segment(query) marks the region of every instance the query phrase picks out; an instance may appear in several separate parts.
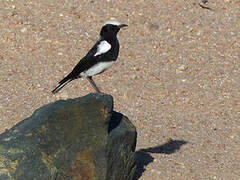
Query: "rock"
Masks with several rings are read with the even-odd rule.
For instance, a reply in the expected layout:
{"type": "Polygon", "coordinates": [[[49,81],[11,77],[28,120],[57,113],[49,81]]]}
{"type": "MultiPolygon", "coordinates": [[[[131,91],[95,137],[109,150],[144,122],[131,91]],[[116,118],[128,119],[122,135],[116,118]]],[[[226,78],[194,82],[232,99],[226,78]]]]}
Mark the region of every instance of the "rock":
{"type": "Polygon", "coordinates": [[[20,31],[23,33],[25,33],[27,31],[27,27],[23,27],[20,31]]]}
{"type": "Polygon", "coordinates": [[[128,118],[120,113],[113,111],[113,99],[111,95],[90,94],[76,99],[61,100],[44,106],[35,111],[32,116],[22,121],[9,130],[0,135],[0,180],[79,180],[131,180],[135,172],[136,166],[135,160],[136,130],[128,118]]]}
{"type": "Polygon", "coordinates": [[[188,66],[182,65],[180,66],[176,69],[177,74],[178,73],[182,73],[182,72],[187,70],[188,68],[188,66]]]}
{"type": "Polygon", "coordinates": [[[158,30],[159,29],[159,25],[155,23],[154,23],[150,25],[150,30],[158,30]]]}

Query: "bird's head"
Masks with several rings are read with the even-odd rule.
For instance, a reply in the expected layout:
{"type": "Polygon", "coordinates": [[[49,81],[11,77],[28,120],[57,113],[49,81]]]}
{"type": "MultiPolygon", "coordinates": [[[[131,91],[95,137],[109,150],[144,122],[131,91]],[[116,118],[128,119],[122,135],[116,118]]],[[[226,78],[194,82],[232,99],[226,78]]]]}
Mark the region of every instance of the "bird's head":
{"type": "Polygon", "coordinates": [[[127,26],[126,24],[122,24],[117,21],[112,20],[110,21],[106,21],[108,22],[104,23],[101,29],[100,35],[104,37],[105,36],[116,36],[120,29],[127,26]]]}

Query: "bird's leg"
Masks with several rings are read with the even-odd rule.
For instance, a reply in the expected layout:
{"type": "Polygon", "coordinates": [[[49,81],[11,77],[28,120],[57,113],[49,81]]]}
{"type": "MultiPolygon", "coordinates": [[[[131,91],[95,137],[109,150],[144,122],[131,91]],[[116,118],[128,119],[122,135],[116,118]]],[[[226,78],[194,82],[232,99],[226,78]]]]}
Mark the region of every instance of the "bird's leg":
{"type": "Polygon", "coordinates": [[[92,76],[88,76],[90,77],[86,77],[87,79],[95,90],[96,90],[97,93],[101,93],[97,86],[96,85],[92,78],[92,76]]]}

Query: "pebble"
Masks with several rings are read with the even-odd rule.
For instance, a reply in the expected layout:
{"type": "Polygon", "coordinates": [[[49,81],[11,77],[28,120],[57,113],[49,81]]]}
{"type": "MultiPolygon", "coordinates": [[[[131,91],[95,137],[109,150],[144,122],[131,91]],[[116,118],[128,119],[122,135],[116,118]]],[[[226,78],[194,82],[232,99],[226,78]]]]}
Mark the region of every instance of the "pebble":
{"type": "Polygon", "coordinates": [[[176,70],[177,73],[181,73],[187,70],[188,68],[188,67],[184,65],[180,65],[182,66],[179,66],[176,70]]]}
{"type": "Polygon", "coordinates": [[[150,25],[150,30],[158,30],[159,29],[159,25],[155,23],[154,23],[150,25]]]}
{"type": "Polygon", "coordinates": [[[27,27],[23,27],[20,31],[23,33],[27,32],[27,27]]]}

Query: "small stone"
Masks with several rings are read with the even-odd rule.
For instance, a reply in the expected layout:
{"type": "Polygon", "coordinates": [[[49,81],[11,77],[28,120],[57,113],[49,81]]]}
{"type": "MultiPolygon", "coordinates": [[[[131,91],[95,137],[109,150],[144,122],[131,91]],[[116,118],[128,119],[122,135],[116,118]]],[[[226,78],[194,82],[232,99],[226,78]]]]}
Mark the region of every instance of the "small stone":
{"type": "Polygon", "coordinates": [[[132,79],[136,79],[138,77],[134,74],[132,77],[132,79]]]}
{"type": "Polygon", "coordinates": [[[155,23],[154,23],[150,25],[150,30],[158,30],[159,29],[159,25],[155,23]]]}
{"type": "Polygon", "coordinates": [[[230,136],[231,140],[232,139],[236,137],[233,135],[230,136]]]}
{"type": "Polygon", "coordinates": [[[187,66],[183,65],[179,66],[176,70],[177,73],[182,73],[182,72],[187,70],[189,68],[187,66]]]}
{"type": "Polygon", "coordinates": [[[7,14],[7,17],[11,17],[17,14],[13,13],[15,12],[11,12],[7,14]]]}
{"type": "Polygon", "coordinates": [[[189,68],[187,66],[181,65],[178,69],[181,71],[185,71],[189,68]]]}
{"type": "Polygon", "coordinates": [[[25,33],[27,30],[26,26],[25,28],[24,26],[20,31],[23,33],[25,33]]]}

